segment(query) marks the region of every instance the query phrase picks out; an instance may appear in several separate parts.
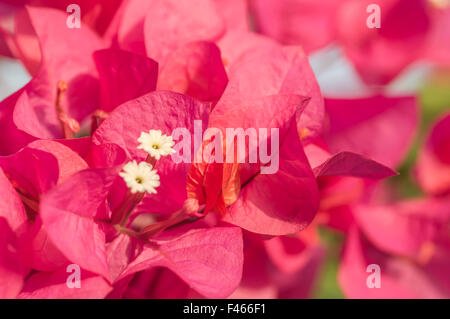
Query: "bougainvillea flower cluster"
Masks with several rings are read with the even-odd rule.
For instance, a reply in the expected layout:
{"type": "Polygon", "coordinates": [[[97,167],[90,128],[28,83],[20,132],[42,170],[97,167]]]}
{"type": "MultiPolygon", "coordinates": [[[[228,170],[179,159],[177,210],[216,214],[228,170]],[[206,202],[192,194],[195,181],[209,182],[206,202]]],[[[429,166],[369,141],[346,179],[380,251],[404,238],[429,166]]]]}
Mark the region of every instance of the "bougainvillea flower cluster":
{"type": "Polygon", "coordinates": [[[0,22],[0,54],[21,64],[31,77],[27,84],[0,101],[0,298],[307,298],[313,295],[332,249],[323,240],[323,232],[338,232],[343,245],[335,278],[344,296],[351,298],[450,298],[450,235],[450,116],[444,113],[420,142],[417,161],[411,173],[423,191],[419,199],[394,196],[392,180],[405,172],[400,168],[417,138],[420,124],[419,99],[414,95],[391,95],[385,86],[414,61],[425,57],[440,67],[448,66],[448,19],[450,5],[444,1],[380,1],[382,28],[367,29],[367,1],[243,0],[168,0],[78,1],[79,16],[72,17],[65,1],[24,1],[1,1],[0,22]],[[375,95],[343,98],[324,96],[308,56],[332,43],[337,43],[365,82],[378,88],[375,95]],[[379,266],[381,287],[371,287],[369,265],[379,266]],[[243,150],[235,148],[238,136],[228,139],[229,129],[243,132],[243,150]],[[80,19],[81,28],[70,27],[68,19],[80,19]]]}

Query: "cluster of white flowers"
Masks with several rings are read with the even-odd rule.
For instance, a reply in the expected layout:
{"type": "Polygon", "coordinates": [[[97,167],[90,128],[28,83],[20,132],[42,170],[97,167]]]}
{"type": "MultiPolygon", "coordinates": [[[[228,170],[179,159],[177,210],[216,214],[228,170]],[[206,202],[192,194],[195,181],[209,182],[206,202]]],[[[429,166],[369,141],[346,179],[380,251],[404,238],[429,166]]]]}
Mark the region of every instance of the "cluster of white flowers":
{"type": "MultiPolygon", "coordinates": [[[[128,163],[123,167],[123,171],[119,173],[133,194],[140,192],[147,192],[151,194],[157,193],[156,189],[160,184],[160,178],[156,171],[150,163],[144,162],[137,163],[135,160],[128,163]]],[[[171,136],[164,135],[160,130],[150,130],[148,133],[142,132],[138,140],[139,144],[138,149],[143,149],[154,159],[159,160],[162,156],[166,156],[175,152],[173,148],[174,142],[171,136]]]]}

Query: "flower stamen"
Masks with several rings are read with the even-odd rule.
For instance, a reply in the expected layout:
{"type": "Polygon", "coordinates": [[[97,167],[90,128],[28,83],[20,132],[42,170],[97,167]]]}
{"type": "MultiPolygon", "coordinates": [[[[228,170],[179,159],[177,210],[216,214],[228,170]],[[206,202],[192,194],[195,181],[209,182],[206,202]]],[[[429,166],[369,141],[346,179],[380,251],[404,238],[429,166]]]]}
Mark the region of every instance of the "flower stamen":
{"type": "Polygon", "coordinates": [[[56,108],[57,116],[61,126],[61,128],[64,133],[64,138],[73,138],[75,133],[77,133],[80,129],[80,124],[74,119],[70,117],[64,109],[62,105],[62,99],[63,93],[67,91],[68,87],[67,82],[60,80],[57,85],[56,108]]]}
{"type": "Polygon", "coordinates": [[[91,133],[94,133],[95,131],[103,121],[109,117],[109,114],[106,112],[102,110],[97,110],[93,112],[92,116],[91,129],[91,133]]]}

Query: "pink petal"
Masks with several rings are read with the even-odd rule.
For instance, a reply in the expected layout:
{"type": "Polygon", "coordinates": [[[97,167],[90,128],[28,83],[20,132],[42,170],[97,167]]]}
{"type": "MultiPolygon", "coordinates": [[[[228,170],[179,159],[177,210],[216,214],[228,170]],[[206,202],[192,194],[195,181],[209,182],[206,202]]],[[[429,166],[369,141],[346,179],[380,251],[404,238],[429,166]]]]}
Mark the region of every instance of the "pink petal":
{"type": "Polygon", "coordinates": [[[174,273],[166,268],[153,268],[146,271],[141,272],[135,275],[133,279],[129,284],[128,290],[124,293],[124,298],[139,299],[188,299],[191,288],[174,273]]]}
{"type": "Polygon", "coordinates": [[[169,56],[171,57],[162,68],[158,83],[158,89],[171,91],[186,94],[202,101],[217,101],[225,90],[228,80],[222,61],[220,51],[214,43],[206,42],[193,42],[181,47],[169,56]]]}
{"type": "Polygon", "coordinates": [[[393,98],[378,96],[368,98],[349,100],[326,99],[326,107],[329,118],[329,130],[324,134],[332,153],[347,151],[357,153],[390,167],[395,167],[403,161],[415,136],[418,120],[418,112],[415,99],[411,97],[393,98]]]}
{"type": "Polygon", "coordinates": [[[90,147],[89,152],[86,157],[90,167],[97,168],[106,168],[115,166],[123,164],[127,161],[127,156],[124,150],[116,144],[107,143],[102,145],[91,144],[90,147]]]}
{"type": "Polygon", "coordinates": [[[389,82],[411,63],[421,57],[426,41],[426,36],[430,29],[430,19],[426,2],[421,0],[382,0],[377,3],[380,7],[382,28],[367,28],[367,15],[360,12],[366,13],[367,7],[371,4],[370,0],[351,0],[345,2],[340,6],[336,16],[337,35],[338,39],[345,49],[345,53],[355,66],[365,82],[369,84],[385,84],[389,82]]]}
{"type": "Polygon", "coordinates": [[[131,158],[136,158],[145,159],[147,155],[145,151],[136,149],[139,144],[137,140],[142,132],[147,132],[152,129],[161,130],[163,134],[171,135],[172,131],[177,128],[185,128],[192,132],[194,128],[194,120],[202,120],[204,126],[208,123],[207,119],[209,110],[208,104],[204,104],[184,95],[165,91],[157,91],[145,95],[141,97],[125,103],[118,107],[111,115],[108,119],[103,122],[93,135],[92,142],[97,145],[108,143],[116,144],[124,149],[131,158]]]}
{"type": "Polygon", "coordinates": [[[224,23],[218,14],[214,5],[210,0],[156,0],[152,2],[152,8],[147,13],[144,24],[145,44],[147,55],[164,65],[169,54],[186,43],[197,41],[216,41],[224,32],[224,23]]]}
{"type": "Polygon", "coordinates": [[[224,220],[253,232],[272,235],[282,235],[295,233],[305,228],[311,221],[317,212],[319,196],[316,183],[309,166],[303,153],[296,143],[300,143],[294,127],[292,125],[290,134],[285,138],[284,142],[280,147],[280,160],[278,172],[272,175],[258,175],[242,188],[237,201],[229,208],[224,220]]]}
{"type": "Polygon", "coordinates": [[[327,161],[332,155],[326,150],[324,146],[320,146],[314,143],[312,143],[305,146],[304,145],[304,150],[309,162],[311,167],[314,168],[319,166],[323,163],[327,161]]]}
{"type": "Polygon", "coordinates": [[[15,298],[21,290],[23,284],[24,276],[20,255],[17,250],[17,245],[15,235],[9,226],[5,218],[0,217],[0,298],[5,299],[15,298]]]}
{"type": "Polygon", "coordinates": [[[142,251],[142,246],[140,242],[136,239],[128,235],[124,234],[119,234],[112,242],[108,243],[106,251],[108,263],[110,271],[112,281],[114,282],[127,267],[142,251]]]}
{"type": "Polygon", "coordinates": [[[22,227],[24,227],[27,221],[27,216],[20,198],[1,168],[0,169],[0,216],[6,220],[13,231],[15,231],[22,227]]]}
{"type": "Polygon", "coordinates": [[[278,298],[283,299],[302,299],[311,298],[311,293],[313,292],[315,283],[320,272],[321,266],[326,252],[324,248],[320,246],[311,246],[306,254],[303,266],[297,273],[293,274],[276,273],[274,279],[277,283],[279,292],[278,294],[278,298]]]}
{"type": "Polygon", "coordinates": [[[447,6],[446,8],[435,10],[432,11],[431,20],[431,29],[427,39],[428,42],[425,54],[425,57],[441,65],[449,67],[450,63],[450,59],[448,53],[450,49],[449,43],[448,39],[450,38],[450,11],[447,6]]]}
{"type": "MultiPolygon", "coordinates": [[[[99,37],[88,28],[82,28],[78,30],[70,29],[66,27],[67,13],[58,10],[40,7],[27,7],[25,11],[20,12],[16,19],[16,25],[19,29],[17,32],[20,34],[20,26],[26,26],[28,18],[35,32],[41,48],[43,60],[52,73],[52,78],[59,80],[64,80],[68,82],[74,78],[84,73],[89,73],[96,69],[91,54],[95,51],[101,49],[102,43],[99,37]],[[66,62],[71,60],[71,64],[66,62]]],[[[25,45],[24,50],[29,49],[25,45]]]]}
{"type": "MultiPolygon", "coordinates": [[[[148,155],[145,151],[136,149],[139,144],[137,140],[142,132],[147,132],[152,129],[161,130],[163,134],[170,135],[177,128],[186,128],[191,134],[191,154],[194,155],[194,120],[202,120],[203,128],[198,132],[202,134],[208,124],[209,104],[199,102],[187,96],[173,92],[157,91],[128,102],[118,107],[107,120],[103,122],[93,135],[93,144],[102,145],[108,143],[113,143],[124,149],[129,157],[136,159],[144,160],[148,155]]],[[[161,212],[160,210],[171,212],[180,208],[186,198],[186,178],[190,163],[175,163],[168,157],[159,160],[156,167],[161,178],[161,185],[158,189],[158,196],[147,196],[143,203],[142,208],[148,212],[161,212]]]]}
{"type": "Polygon", "coordinates": [[[55,104],[58,81],[65,81],[68,85],[68,90],[63,94],[62,104],[70,116],[78,121],[82,120],[96,108],[98,103],[98,81],[94,63],[91,54],[102,47],[102,41],[86,27],[75,31],[65,27],[67,17],[66,13],[57,10],[45,8],[28,7],[17,15],[16,25],[17,29],[17,44],[22,53],[21,57],[25,64],[33,64],[31,72],[34,76],[33,80],[27,85],[26,90],[29,102],[22,105],[20,110],[15,111],[15,122],[18,128],[34,136],[42,138],[60,138],[61,134],[55,114],[55,104]],[[32,63],[27,55],[37,51],[29,42],[21,43],[22,38],[33,39],[32,35],[34,31],[36,35],[35,41],[40,46],[42,58],[32,57],[32,63]],[[37,64],[35,60],[39,60],[41,64],[37,64]]]}
{"type": "Polygon", "coordinates": [[[354,217],[364,233],[378,249],[399,255],[410,256],[416,258],[420,258],[429,243],[434,241],[445,232],[446,228],[450,223],[450,201],[424,200],[413,200],[402,202],[388,206],[359,206],[353,209],[354,217]]]}
{"type": "Polygon", "coordinates": [[[139,0],[129,0],[121,4],[120,13],[117,24],[117,40],[120,47],[122,49],[134,52],[146,56],[144,29],[144,23],[146,15],[153,7],[156,1],[152,0],[145,1],[139,0]]]}
{"type": "Polygon", "coordinates": [[[117,175],[118,167],[109,169],[88,169],[78,173],[48,193],[42,198],[40,208],[40,215],[49,236],[55,244],[68,259],[85,269],[109,278],[109,270],[106,258],[105,235],[101,224],[96,222],[93,218],[97,213],[97,209],[105,200],[111,186],[117,175]]]}
{"type": "MultiPolygon", "coordinates": [[[[80,0],[76,3],[79,5],[83,12],[81,16],[82,21],[82,25],[88,26],[100,34],[104,33],[110,21],[113,17],[118,7],[122,1],[120,0],[80,0]]],[[[19,9],[25,5],[42,6],[54,8],[59,10],[66,11],[68,6],[72,2],[68,1],[48,0],[16,0],[12,1],[6,0],[10,6],[15,5],[18,7],[13,9],[19,9]]]]}
{"type": "Polygon", "coordinates": [[[450,115],[446,114],[434,125],[423,148],[419,154],[416,173],[417,173],[417,178],[421,186],[427,193],[434,194],[444,194],[450,191],[450,115]]]}
{"type": "Polygon", "coordinates": [[[85,270],[81,269],[80,288],[69,288],[67,281],[72,272],[67,272],[66,267],[62,267],[60,270],[53,272],[41,272],[34,274],[27,279],[24,287],[19,297],[22,299],[100,299],[105,297],[113,288],[100,276],[93,275],[85,270]]]}
{"type": "Polygon", "coordinates": [[[269,132],[271,128],[279,128],[279,169],[273,174],[260,174],[260,164],[241,164],[241,191],[237,200],[228,210],[224,220],[253,232],[274,235],[281,235],[298,232],[309,224],[316,212],[318,204],[318,194],[317,185],[308,162],[305,156],[297,131],[295,118],[305,106],[305,100],[298,96],[280,95],[257,100],[249,100],[244,103],[224,106],[220,101],[211,115],[211,126],[220,128],[231,127],[240,127],[245,130],[250,127],[259,128],[267,128],[269,132]]]}
{"type": "Polygon", "coordinates": [[[84,159],[87,157],[91,143],[91,137],[89,136],[85,136],[87,137],[83,137],[71,139],[59,139],[53,140],[60,143],[69,148],[76,153],[81,157],[84,159]]]}
{"type": "Polygon", "coordinates": [[[223,19],[226,25],[227,32],[231,30],[249,31],[248,10],[248,5],[246,1],[236,0],[213,0],[215,6],[218,13],[223,19]]]}
{"type": "Polygon", "coordinates": [[[271,279],[270,274],[272,268],[266,252],[260,239],[249,233],[244,233],[244,261],[242,279],[240,284],[236,291],[228,298],[233,299],[253,299],[257,298],[264,299],[273,299],[277,298],[277,288],[275,283],[271,279]]]}
{"type": "Polygon", "coordinates": [[[21,96],[24,90],[22,89],[0,102],[0,125],[2,128],[2,139],[0,139],[0,155],[9,155],[15,153],[32,141],[36,139],[32,136],[18,129],[16,125],[13,120],[14,109],[16,104],[18,100],[21,96]]]}
{"type": "Polygon", "coordinates": [[[86,162],[77,154],[67,147],[58,142],[42,140],[39,140],[31,143],[17,153],[6,157],[0,157],[0,165],[11,177],[19,182],[20,186],[24,187],[33,195],[38,195],[44,193],[57,184],[63,182],[76,172],[87,168],[86,162]]]}
{"type": "MultiPolygon", "coordinates": [[[[14,57],[13,50],[12,51],[10,47],[11,45],[11,36],[9,32],[5,30],[0,26],[0,54],[1,56],[10,57],[14,57]]],[[[1,23],[3,19],[0,18],[1,23]]]]}
{"type": "Polygon", "coordinates": [[[394,171],[387,167],[361,155],[349,152],[341,152],[336,154],[320,165],[313,169],[316,177],[325,176],[351,176],[363,178],[380,179],[396,175],[394,171]]]}
{"type": "Polygon", "coordinates": [[[250,0],[252,12],[255,14],[257,27],[258,31],[279,41],[284,44],[301,45],[308,53],[321,48],[333,41],[335,37],[334,16],[337,8],[340,3],[340,0],[327,0],[318,2],[313,0],[287,0],[283,1],[269,0],[250,0]]]}
{"type": "Polygon", "coordinates": [[[109,112],[119,105],[133,99],[155,90],[158,73],[158,65],[155,61],[140,55],[125,51],[108,49],[95,52],[94,57],[97,67],[102,93],[101,97],[102,109],[109,112]]]}
{"type": "Polygon", "coordinates": [[[13,115],[14,124],[20,131],[36,138],[47,139],[62,138],[63,134],[56,110],[53,98],[53,91],[56,91],[56,84],[51,89],[51,82],[46,72],[41,72],[29,82],[15,104],[13,115]]]}
{"type": "Polygon", "coordinates": [[[391,299],[402,298],[448,298],[448,290],[446,293],[438,282],[434,281],[430,276],[412,262],[401,258],[397,258],[384,254],[372,247],[354,228],[351,233],[345,248],[338,275],[338,279],[342,289],[348,298],[386,298],[391,299]],[[381,284],[381,288],[368,288],[367,283],[367,279],[374,271],[367,272],[367,267],[373,264],[380,265],[381,284]]]}
{"type": "Polygon", "coordinates": [[[279,46],[277,42],[271,39],[249,31],[235,30],[231,29],[217,42],[221,51],[222,59],[227,71],[231,69],[234,63],[242,58],[244,54],[254,51],[263,50],[269,50],[279,46]]]}
{"type": "Polygon", "coordinates": [[[151,196],[146,196],[137,208],[137,213],[141,212],[158,214],[159,215],[164,215],[173,213],[182,207],[186,198],[186,177],[188,173],[188,167],[182,164],[175,164],[169,159],[160,162],[157,166],[157,170],[161,180],[161,185],[157,188],[158,194],[151,196]]]}
{"type": "Polygon", "coordinates": [[[126,271],[122,273],[121,278],[151,267],[167,267],[182,279],[197,292],[209,298],[224,298],[231,294],[237,287],[241,279],[243,258],[242,253],[242,237],[241,230],[236,227],[222,227],[207,229],[194,229],[186,231],[182,234],[178,231],[156,241],[158,248],[147,245],[142,252],[128,267],[126,271]]]}
{"type": "Polygon", "coordinates": [[[147,55],[163,65],[166,61],[167,55],[174,51],[179,47],[191,42],[198,41],[214,41],[223,34],[225,26],[213,1],[207,0],[183,0],[179,1],[173,0],[154,0],[146,1],[130,0],[123,7],[118,29],[118,40],[120,47],[143,55],[147,55]]]}
{"type": "MultiPolygon", "coordinates": [[[[58,184],[62,183],[75,173],[83,169],[88,168],[86,162],[73,151],[60,143],[52,141],[38,140],[30,144],[16,154],[6,157],[0,158],[0,165],[10,177],[13,182],[17,184],[16,188],[25,193],[25,197],[31,197],[38,203],[40,196],[48,191],[58,184]]],[[[27,250],[28,263],[36,270],[53,270],[66,263],[67,260],[48,237],[46,232],[42,227],[42,223],[39,216],[30,217],[30,221],[36,218],[32,224],[29,224],[27,216],[22,207],[22,214],[20,210],[14,211],[9,211],[16,216],[12,219],[14,227],[20,228],[20,241],[27,250]],[[23,223],[17,223],[18,219],[22,219],[23,223]]],[[[13,189],[13,190],[17,197],[17,192],[13,189]]]]}
{"type": "Polygon", "coordinates": [[[229,84],[222,97],[220,103],[228,105],[250,99],[260,98],[272,95],[283,94],[292,94],[301,95],[312,99],[303,113],[298,115],[297,121],[299,130],[306,129],[308,133],[306,137],[308,140],[320,134],[323,125],[324,111],[323,101],[320,90],[306,56],[300,47],[283,47],[277,46],[273,47],[248,51],[239,60],[235,62],[229,72],[229,84]]]}
{"type": "Polygon", "coordinates": [[[306,267],[315,251],[319,245],[317,236],[313,233],[317,230],[313,228],[309,227],[304,231],[300,232],[297,236],[283,236],[275,237],[269,240],[263,241],[268,255],[278,270],[286,274],[293,275],[304,267],[306,267]]]}

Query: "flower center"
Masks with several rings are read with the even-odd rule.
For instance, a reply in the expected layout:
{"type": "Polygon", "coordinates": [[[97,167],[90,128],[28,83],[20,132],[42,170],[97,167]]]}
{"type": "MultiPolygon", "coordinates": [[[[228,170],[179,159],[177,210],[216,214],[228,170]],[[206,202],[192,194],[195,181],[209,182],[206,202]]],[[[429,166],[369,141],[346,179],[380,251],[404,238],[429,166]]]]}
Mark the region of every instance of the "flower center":
{"type": "Polygon", "coordinates": [[[152,148],[156,150],[160,148],[161,147],[157,144],[153,144],[152,147],[152,148]]]}
{"type": "Polygon", "coordinates": [[[135,178],[135,180],[138,184],[142,184],[143,182],[143,178],[139,176],[135,178]]]}

